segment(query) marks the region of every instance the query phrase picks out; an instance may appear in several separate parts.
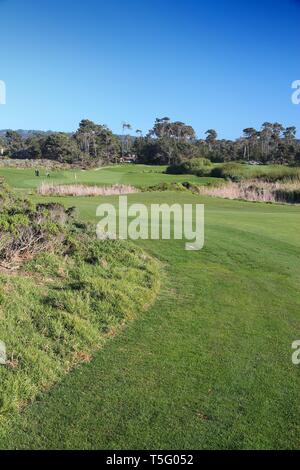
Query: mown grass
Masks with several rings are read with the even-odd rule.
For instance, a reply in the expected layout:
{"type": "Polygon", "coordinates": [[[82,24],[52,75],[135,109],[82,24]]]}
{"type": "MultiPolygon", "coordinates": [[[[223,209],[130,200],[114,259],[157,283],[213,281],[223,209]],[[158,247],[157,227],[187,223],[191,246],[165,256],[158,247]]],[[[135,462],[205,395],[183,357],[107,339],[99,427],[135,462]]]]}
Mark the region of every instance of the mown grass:
{"type": "MultiPolygon", "coordinates": [[[[185,192],[154,192],[129,196],[130,202],[159,203],[205,203],[206,240],[204,249],[199,252],[186,252],[182,241],[145,241],[138,243],[162,261],[167,274],[159,299],[147,314],[140,315],[125,331],[98,353],[92,362],[77,369],[66,377],[61,384],[12,421],[1,441],[2,448],[118,449],[149,448],[191,449],[298,448],[300,443],[298,396],[300,381],[299,368],[291,363],[291,344],[300,334],[299,261],[300,242],[299,235],[300,212],[298,207],[230,201],[201,197],[185,192]]],[[[83,219],[96,223],[95,215],[97,204],[104,199],[65,198],[65,204],[75,203],[83,219]]],[[[104,200],[117,203],[117,197],[108,197],[104,200]]]]}
{"type": "MultiPolygon", "coordinates": [[[[291,343],[300,336],[300,269],[299,265],[300,241],[299,235],[300,207],[224,200],[194,195],[186,191],[180,192],[164,191],[129,195],[129,203],[205,203],[205,246],[201,252],[185,252],[183,241],[139,241],[139,245],[162,262],[166,273],[159,298],[147,313],[139,313],[135,321],[96,355],[93,361],[78,368],[66,376],[60,384],[21,413],[12,415],[0,438],[0,448],[63,449],[159,449],[229,449],[299,448],[300,439],[298,398],[300,385],[299,368],[291,363],[291,343]]],[[[96,207],[101,202],[111,202],[117,205],[117,197],[102,198],[49,198],[69,206],[76,205],[81,219],[96,224],[96,207]]],[[[18,316],[24,314],[19,302],[18,316]]]]}
{"type": "Polygon", "coordinates": [[[0,168],[0,176],[4,176],[8,184],[16,188],[28,190],[40,186],[42,182],[57,184],[75,184],[73,183],[92,185],[100,185],[121,184],[130,185],[138,187],[153,186],[162,183],[178,183],[186,181],[203,184],[214,180],[211,178],[199,178],[193,175],[169,175],[165,174],[166,166],[131,165],[124,165],[88,170],[76,170],[54,171],[50,171],[50,178],[46,178],[46,169],[40,169],[40,177],[34,176],[34,169],[0,168]]]}
{"type": "Polygon", "coordinates": [[[50,178],[46,177],[47,169],[40,168],[40,177],[34,176],[34,169],[8,168],[0,168],[0,176],[3,176],[9,185],[15,188],[20,189],[29,190],[38,188],[43,182],[57,184],[74,184],[97,185],[102,186],[107,185],[118,184],[131,185],[140,188],[153,186],[166,183],[167,184],[187,182],[197,184],[207,184],[217,182],[219,178],[229,178],[235,180],[260,178],[269,181],[273,181],[285,179],[299,179],[300,171],[298,168],[293,168],[282,165],[266,165],[256,166],[243,164],[230,163],[222,165],[218,164],[205,168],[208,172],[206,176],[199,177],[193,174],[166,174],[167,166],[154,166],[126,164],[89,170],[60,170],[50,171],[50,178]]]}

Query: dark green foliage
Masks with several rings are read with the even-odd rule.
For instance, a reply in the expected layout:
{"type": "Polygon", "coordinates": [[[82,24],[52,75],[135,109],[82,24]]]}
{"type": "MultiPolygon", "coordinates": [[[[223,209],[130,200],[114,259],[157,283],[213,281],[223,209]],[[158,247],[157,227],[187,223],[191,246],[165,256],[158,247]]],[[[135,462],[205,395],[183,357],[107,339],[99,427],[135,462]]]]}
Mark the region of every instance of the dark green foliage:
{"type": "Polygon", "coordinates": [[[81,152],[84,163],[92,165],[94,163],[106,163],[119,161],[121,152],[120,144],[119,140],[106,125],[99,125],[89,120],[85,119],[80,122],[78,131],[74,135],[74,139],[81,152]]]}
{"type": "Polygon", "coordinates": [[[169,183],[167,182],[163,182],[150,187],[148,186],[140,189],[144,192],[166,191],[185,191],[186,189],[186,185],[189,183],[179,183],[173,182],[169,183]]]}
{"type": "Polygon", "coordinates": [[[298,157],[300,145],[296,137],[296,130],[294,126],[285,128],[280,123],[264,123],[260,131],[250,128],[244,129],[242,138],[235,140],[218,139],[217,131],[210,129],[205,133],[207,138],[197,140],[191,128],[183,123],[172,123],[169,118],[157,119],[147,138],[138,139],[135,143],[135,151],[140,162],[151,164],[162,164],[171,165],[178,164],[186,160],[200,155],[216,163],[221,163],[231,161],[241,161],[248,162],[252,160],[262,163],[296,164],[299,159],[298,157]],[[188,128],[190,132],[184,132],[188,128]]]}
{"type": "Polygon", "coordinates": [[[210,174],[212,177],[228,179],[237,182],[241,180],[245,177],[245,174],[243,166],[237,163],[227,163],[223,165],[215,167],[211,170],[210,174]]]}
{"type": "Polygon", "coordinates": [[[74,164],[86,166],[92,166],[99,165],[103,163],[110,163],[118,161],[120,157],[120,140],[105,126],[98,125],[88,120],[84,120],[80,123],[78,131],[74,134],[62,133],[34,133],[25,138],[15,131],[7,131],[6,138],[3,143],[7,155],[12,158],[19,159],[45,159],[67,164],[74,164]]]}
{"type": "Polygon", "coordinates": [[[273,191],[275,197],[277,201],[292,204],[299,204],[300,202],[300,190],[279,189],[278,189],[273,191]]]}
{"type": "Polygon", "coordinates": [[[62,163],[71,163],[79,160],[80,152],[77,146],[75,141],[67,134],[59,133],[48,136],[42,145],[42,152],[43,158],[51,160],[56,160],[62,163]]]}
{"type": "Polygon", "coordinates": [[[209,175],[210,173],[212,164],[208,159],[204,158],[192,158],[194,159],[184,161],[178,164],[171,165],[168,167],[166,172],[169,174],[193,174],[200,177],[209,175]]]}
{"type": "Polygon", "coordinates": [[[167,137],[155,140],[147,138],[137,139],[134,148],[138,156],[139,162],[149,164],[154,164],[167,165],[179,163],[184,159],[191,159],[197,157],[198,149],[192,143],[188,142],[173,140],[167,137]]]}
{"type": "MultiPolygon", "coordinates": [[[[271,163],[294,165],[299,165],[299,158],[300,144],[296,137],[296,127],[285,127],[279,123],[273,123],[265,122],[259,131],[251,127],[243,129],[243,136],[235,140],[219,139],[217,133],[213,128],[205,132],[205,139],[197,139],[194,129],[189,125],[179,121],[172,122],[168,117],[156,120],[153,127],[146,136],[142,138],[142,133],[139,129],[135,138],[128,134],[120,136],[115,135],[106,125],[99,125],[87,119],[82,120],[77,131],[73,134],[59,133],[31,133],[27,138],[15,131],[7,131],[5,140],[0,145],[6,156],[21,159],[47,159],[63,163],[77,164],[85,167],[124,162],[124,157],[128,157],[131,161],[154,165],[174,165],[202,156],[215,163],[222,163],[232,161],[271,163]]],[[[128,132],[132,129],[130,124],[123,124],[123,130],[128,132]]]]}
{"type": "Polygon", "coordinates": [[[0,190],[0,199],[1,203],[0,216],[0,263],[4,266],[10,267],[15,265],[18,266],[22,261],[32,257],[43,251],[53,252],[56,250],[62,251],[67,238],[68,231],[72,231],[72,213],[59,204],[38,204],[35,208],[29,201],[17,197],[2,184],[0,190]]]}

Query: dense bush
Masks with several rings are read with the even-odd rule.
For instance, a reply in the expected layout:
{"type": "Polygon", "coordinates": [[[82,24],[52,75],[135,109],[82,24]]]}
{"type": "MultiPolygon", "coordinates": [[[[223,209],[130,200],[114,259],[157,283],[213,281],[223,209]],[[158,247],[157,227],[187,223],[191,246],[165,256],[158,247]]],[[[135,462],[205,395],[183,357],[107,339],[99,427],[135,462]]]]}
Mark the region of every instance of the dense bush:
{"type": "Polygon", "coordinates": [[[185,191],[186,189],[185,185],[188,183],[182,183],[170,182],[172,183],[167,182],[163,182],[155,185],[149,187],[149,186],[142,187],[141,189],[143,192],[147,192],[166,191],[185,191]]]}
{"type": "Polygon", "coordinates": [[[300,188],[298,189],[287,189],[281,188],[273,191],[274,196],[277,202],[283,202],[293,204],[299,204],[300,202],[300,188]]]}
{"type": "Polygon", "coordinates": [[[52,252],[61,250],[66,242],[68,234],[71,230],[73,219],[72,211],[65,209],[61,204],[41,204],[34,207],[29,201],[17,197],[7,188],[5,184],[1,183],[0,188],[0,262],[2,266],[7,267],[18,266],[22,261],[30,258],[46,250],[52,252]]]}
{"type": "Polygon", "coordinates": [[[210,172],[210,176],[214,177],[219,178],[229,179],[236,182],[240,181],[244,178],[246,177],[245,171],[245,167],[243,165],[236,163],[225,163],[225,164],[218,166],[214,167],[210,172]]]}
{"type": "Polygon", "coordinates": [[[206,176],[210,174],[212,164],[209,159],[203,158],[192,158],[194,159],[184,161],[180,163],[171,165],[167,168],[166,172],[169,174],[192,174],[198,176],[206,176]]]}

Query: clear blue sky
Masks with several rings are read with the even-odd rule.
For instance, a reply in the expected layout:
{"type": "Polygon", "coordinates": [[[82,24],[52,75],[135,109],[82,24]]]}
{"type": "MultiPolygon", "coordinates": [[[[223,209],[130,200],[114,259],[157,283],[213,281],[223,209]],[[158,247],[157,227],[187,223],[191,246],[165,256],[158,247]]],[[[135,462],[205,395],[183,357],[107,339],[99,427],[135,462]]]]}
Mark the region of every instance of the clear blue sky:
{"type": "Polygon", "coordinates": [[[70,131],[75,130],[80,120],[85,117],[106,124],[116,132],[121,132],[121,121],[130,122],[134,128],[149,129],[156,117],[166,116],[192,124],[200,138],[208,128],[215,128],[222,138],[237,138],[245,127],[259,127],[265,121],[278,121],[286,125],[295,125],[300,128],[300,107],[291,103],[291,82],[300,78],[300,49],[299,32],[300,2],[296,0],[209,1],[193,0],[76,0],[0,0],[0,45],[0,80],[5,80],[7,87],[7,104],[0,107],[0,128],[48,129],[70,131]]]}

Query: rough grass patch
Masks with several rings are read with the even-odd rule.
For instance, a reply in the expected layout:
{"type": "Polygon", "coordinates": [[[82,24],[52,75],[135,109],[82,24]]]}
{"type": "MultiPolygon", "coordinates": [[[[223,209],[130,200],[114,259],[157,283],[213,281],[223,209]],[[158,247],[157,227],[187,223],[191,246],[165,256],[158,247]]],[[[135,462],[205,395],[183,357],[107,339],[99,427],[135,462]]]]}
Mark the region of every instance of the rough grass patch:
{"type": "Polygon", "coordinates": [[[94,352],[102,346],[108,338],[113,337],[128,321],[132,320],[152,303],[156,296],[159,286],[159,266],[157,262],[142,251],[123,241],[96,241],[84,242],[73,256],[64,256],[46,253],[23,265],[21,270],[13,276],[2,274],[0,278],[0,338],[6,343],[8,362],[6,366],[0,366],[0,424],[4,418],[25,405],[62,378],[64,374],[79,363],[88,361],[94,352]],[[68,275],[62,276],[62,271],[68,275]]]}

